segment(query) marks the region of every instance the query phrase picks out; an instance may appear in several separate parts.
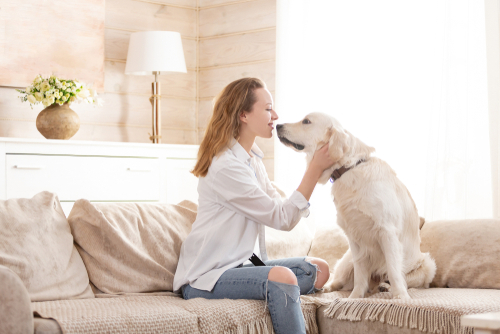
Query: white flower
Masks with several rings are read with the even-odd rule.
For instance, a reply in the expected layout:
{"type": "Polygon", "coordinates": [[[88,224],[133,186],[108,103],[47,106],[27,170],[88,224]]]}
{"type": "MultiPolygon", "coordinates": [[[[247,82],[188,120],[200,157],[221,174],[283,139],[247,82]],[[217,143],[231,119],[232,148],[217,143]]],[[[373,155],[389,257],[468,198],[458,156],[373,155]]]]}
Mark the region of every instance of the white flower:
{"type": "Polygon", "coordinates": [[[38,101],[37,100],[34,95],[31,95],[31,94],[27,96],[28,101],[32,104],[34,104],[38,101]]]}
{"type": "Polygon", "coordinates": [[[50,99],[46,98],[45,100],[44,98],[42,102],[45,107],[49,106],[51,104],[50,99]]]}
{"type": "Polygon", "coordinates": [[[77,96],[81,98],[85,98],[84,99],[90,96],[90,93],[88,89],[84,88],[82,88],[80,92],[78,92],[77,96]]]}
{"type": "Polygon", "coordinates": [[[37,76],[34,81],[35,84],[38,84],[42,82],[42,78],[39,76],[37,76]]]}
{"type": "Polygon", "coordinates": [[[26,88],[26,92],[29,93],[30,93],[32,88],[33,87],[29,86],[27,87],[26,88]]]}
{"type": "Polygon", "coordinates": [[[75,102],[77,100],[76,97],[77,96],[73,96],[70,98],[70,102],[75,102]]]}
{"type": "Polygon", "coordinates": [[[46,80],[42,82],[40,86],[40,91],[46,91],[50,89],[50,85],[48,81],[46,81],[46,80]]]}
{"type": "Polygon", "coordinates": [[[103,100],[102,98],[96,98],[95,100],[94,98],[94,103],[92,104],[99,106],[103,106],[104,101],[103,100]]]}
{"type": "Polygon", "coordinates": [[[41,92],[37,92],[34,94],[36,99],[38,102],[42,101],[43,97],[43,94],[39,93],[41,92]]]}

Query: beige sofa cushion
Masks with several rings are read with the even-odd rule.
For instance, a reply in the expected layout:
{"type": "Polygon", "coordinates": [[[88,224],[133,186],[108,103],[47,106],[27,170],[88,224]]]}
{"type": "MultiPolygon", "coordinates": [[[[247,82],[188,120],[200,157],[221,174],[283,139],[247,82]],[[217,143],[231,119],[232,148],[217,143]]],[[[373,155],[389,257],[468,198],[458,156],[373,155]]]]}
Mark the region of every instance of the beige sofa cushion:
{"type": "Polygon", "coordinates": [[[426,222],[421,231],[421,252],[429,252],[436,262],[437,269],[436,274],[431,286],[436,287],[465,288],[487,288],[500,289],[500,263],[498,259],[500,252],[500,220],[486,219],[478,219],[474,220],[453,220],[426,222]]]}
{"type": "Polygon", "coordinates": [[[179,297],[151,296],[122,296],[109,298],[98,298],[83,300],[77,303],[73,301],[53,301],[32,303],[32,308],[35,313],[46,319],[55,319],[64,333],[190,333],[194,334],[199,333],[197,316],[183,309],[182,304],[186,301],[179,297]]]}
{"type": "Polygon", "coordinates": [[[318,303],[324,304],[318,310],[318,326],[322,333],[352,333],[366,333],[365,329],[370,329],[368,333],[397,333],[414,334],[416,329],[422,332],[449,334],[472,334],[474,329],[460,326],[460,319],[462,315],[500,311],[500,291],[492,289],[459,289],[431,288],[429,289],[409,289],[410,300],[392,299],[390,292],[376,293],[361,299],[348,299],[349,291],[341,291],[314,295],[318,303]]]}
{"type": "Polygon", "coordinates": [[[266,226],[265,230],[266,244],[266,249],[269,260],[304,256],[308,255],[315,233],[315,225],[314,216],[312,213],[306,218],[301,218],[300,222],[290,231],[282,231],[270,228],[266,226]]]}
{"type": "MultiPolygon", "coordinates": [[[[266,249],[269,260],[306,256],[308,253],[313,240],[316,228],[314,215],[311,211],[309,217],[303,217],[297,225],[290,231],[280,231],[266,226],[265,229],[266,249]]],[[[283,199],[287,198],[285,193],[275,182],[271,182],[272,187],[273,186],[283,199]]]]}
{"type": "MultiPolygon", "coordinates": [[[[318,227],[309,252],[307,256],[320,258],[326,261],[329,265],[330,271],[333,272],[333,269],[338,260],[341,259],[349,247],[347,238],[340,227],[336,225],[327,225],[318,227]]],[[[332,274],[331,278],[333,278],[332,274]]]]}
{"type": "MultiPolygon", "coordinates": [[[[211,300],[200,298],[185,300],[181,297],[147,295],[145,296],[117,296],[80,301],[76,303],[72,301],[61,301],[32,303],[33,310],[42,317],[56,319],[64,333],[189,333],[213,334],[211,333],[268,334],[274,333],[269,312],[264,300],[233,300],[227,299],[211,300]]],[[[307,328],[307,333],[317,333],[316,316],[316,305],[303,302],[301,305],[307,328]]]]}
{"type": "Polygon", "coordinates": [[[77,200],[70,213],[68,219],[79,251],[87,268],[91,282],[101,291],[110,294],[147,292],[156,291],[172,291],[173,280],[179,257],[181,245],[191,230],[191,226],[196,217],[196,212],[185,206],[155,203],[91,203],[87,200],[77,200]]]}
{"type": "Polygon", "coordinates": [[[75,298],[93,298],[94,296],[89,285],[89,278],[81,258],[73,244],[73,238],[66,218],[56,195],[49,192],[40,192],[30,199],[12,199],[0,201],[0,264],[9,268],[19,276],[26,287],[30,296],[31,301],[42,301],[75,298]]]}
{"type": "Polygon", "coordinates": [[[0,265],[0,333],[25,334],[33,334],[34,329],[33,316],[31,309],[29,294],[19,276],[7,267],[0,265]]]}

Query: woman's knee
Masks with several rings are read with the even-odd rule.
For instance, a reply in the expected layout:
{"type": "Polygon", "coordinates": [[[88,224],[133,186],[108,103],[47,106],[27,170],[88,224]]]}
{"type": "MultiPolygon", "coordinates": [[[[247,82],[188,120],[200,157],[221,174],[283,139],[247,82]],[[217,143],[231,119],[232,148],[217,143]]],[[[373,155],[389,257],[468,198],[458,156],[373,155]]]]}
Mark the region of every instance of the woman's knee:
{"type": "Polygon", "coordinates": [[[320,288],[327,282],[330,277],[329,265],[328,264],[325,260],[318,258],[308,257],[307,256],[306,261],[307,262],[317,265],[318,269],[316,283],[316,288],[320,288]]]}
{"type": "Polygon", "coordinates": [[[298,285],[297,278],[293,272],[288,268],[280,266],[275,266],[269,271],[268,278],[271,281],[288,284],[294,285],[298,285]]]}

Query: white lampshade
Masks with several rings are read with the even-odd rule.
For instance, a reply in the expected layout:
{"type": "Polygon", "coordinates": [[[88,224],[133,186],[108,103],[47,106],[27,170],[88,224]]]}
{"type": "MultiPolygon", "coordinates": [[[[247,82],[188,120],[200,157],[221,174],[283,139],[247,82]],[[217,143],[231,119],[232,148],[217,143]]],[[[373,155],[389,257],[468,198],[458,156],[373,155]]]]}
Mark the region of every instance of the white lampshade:
{"type": "Polygon", "coordinates": [[[127,58],[125,73],[135,75],[152,75],[154,71],[165,72],[187,72],[185,62],[181,38],[180,33],[168,31],[146,31],[142,32],[136,32],[131,34],[127,58]]]}

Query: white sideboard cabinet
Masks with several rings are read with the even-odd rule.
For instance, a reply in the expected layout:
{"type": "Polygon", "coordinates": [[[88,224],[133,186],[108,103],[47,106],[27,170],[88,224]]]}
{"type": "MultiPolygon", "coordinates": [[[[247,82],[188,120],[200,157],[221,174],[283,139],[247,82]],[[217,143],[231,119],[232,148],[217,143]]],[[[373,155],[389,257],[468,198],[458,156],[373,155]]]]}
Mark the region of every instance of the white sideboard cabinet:
{"type": "Polygon", "coordinates": [[[7,138],[0,137],[0,199],[17,198],[29,198],[39,192],[46,190],[57,194],[67,216],[75,201],[82,198],[95,202],[159,202],[175,204],[185,199],[198,203],[197,188],[198,179],[189,172],[194,166],[198,149],[197,145],[153,144],[59,140],[7,138]]]}

